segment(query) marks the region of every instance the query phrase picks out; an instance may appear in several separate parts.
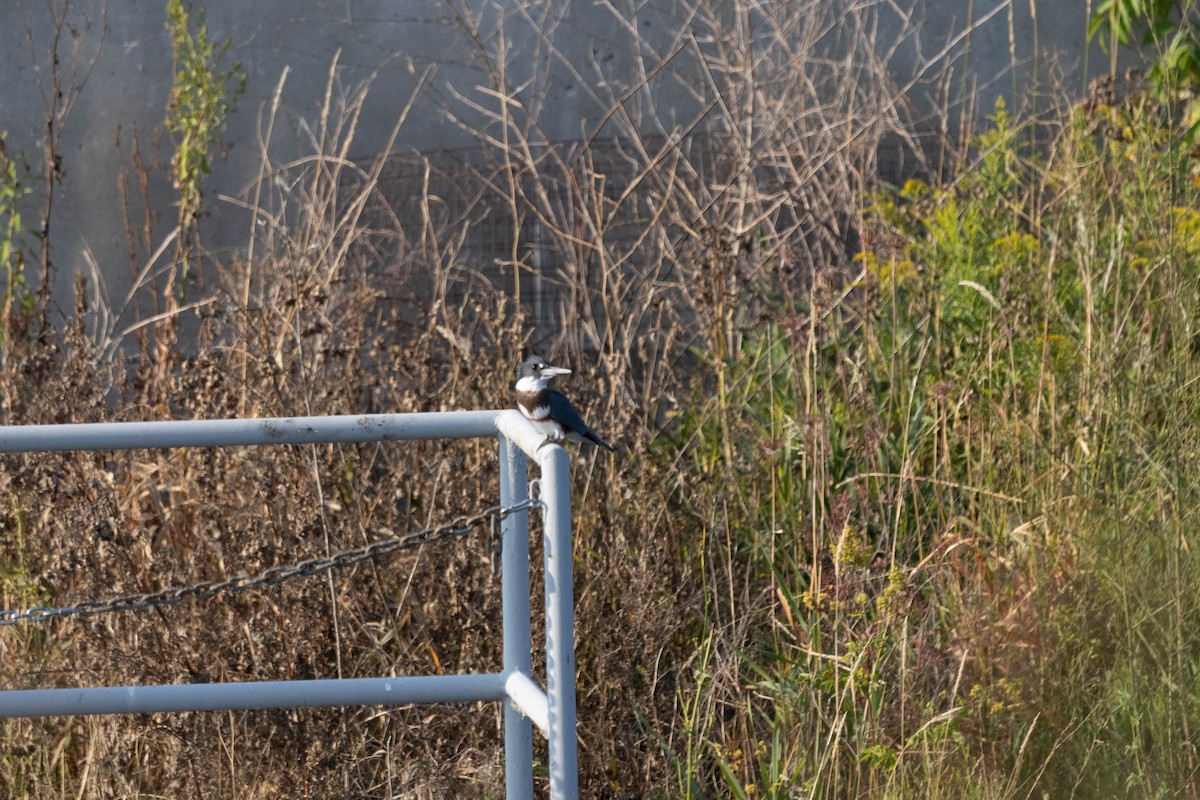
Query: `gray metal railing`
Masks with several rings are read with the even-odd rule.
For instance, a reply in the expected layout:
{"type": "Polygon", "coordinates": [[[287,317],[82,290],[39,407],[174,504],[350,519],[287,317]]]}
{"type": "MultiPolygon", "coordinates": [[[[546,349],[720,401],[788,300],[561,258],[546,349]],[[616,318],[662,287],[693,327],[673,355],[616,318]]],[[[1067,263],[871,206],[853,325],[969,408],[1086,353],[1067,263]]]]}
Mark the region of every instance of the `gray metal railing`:
{"type": "Polygon", "coordinates": [[[500,673],[290,681],[16,690],[0,691],[0,718],[44,716],[493,701],[503,703],[507,797],[533,797],[532,728],[535,724],[549,739],[550,797],[571,799],[578,795],[572,558],[569,459],[559,444],[543,445],[546,438],[517,411],[468,411],[440,413],[19,426],[0,426],[0,452],[27,452],[336,443],[499,436],[501,509],[515,509],[501,518],[503,632],[503,669],[500,673]],[[532,681],[528,530],[528,459],[541,467],[536,504],[543,512],[545,579],[547,684],[545,692],[532,681]]]}

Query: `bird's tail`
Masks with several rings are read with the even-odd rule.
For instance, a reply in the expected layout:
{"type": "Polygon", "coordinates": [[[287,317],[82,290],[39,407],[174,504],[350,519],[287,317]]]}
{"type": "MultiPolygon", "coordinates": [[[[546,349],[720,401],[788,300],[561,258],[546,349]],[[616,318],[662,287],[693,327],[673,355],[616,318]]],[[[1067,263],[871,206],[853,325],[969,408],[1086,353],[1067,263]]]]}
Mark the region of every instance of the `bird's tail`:
{"type": "Polygon", "coordinates": [[[587,440],[611,453],[616,454],[616,449],[606,442],[593,432],[588,431],[586,435],[587,440]]]}

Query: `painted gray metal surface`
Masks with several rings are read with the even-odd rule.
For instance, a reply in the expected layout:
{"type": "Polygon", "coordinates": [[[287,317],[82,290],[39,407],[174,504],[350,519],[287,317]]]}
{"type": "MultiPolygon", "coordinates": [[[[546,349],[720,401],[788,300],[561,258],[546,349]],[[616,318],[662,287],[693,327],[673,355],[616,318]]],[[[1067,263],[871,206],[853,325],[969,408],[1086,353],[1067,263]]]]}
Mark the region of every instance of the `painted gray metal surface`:
{"type": "Polygon", "coordinates": [[[0,717],[36,717],[66,715],[86,715],[295,708],[336,706],[416,704],[505,700],[506,695],[504,674],[469,674],[465,675],[421,676],[201,684],[16,690],[0,692],[0,717]]]}
{"type": "Polygon", "coordinates": [[[547,443],[546,438],[516,411],[501,412],[496,421],[497,428],[540,466],[540,497],[544,504],[543,525],[544,585],[546,612],[547,685],[550,794],[551,798],[575,798],[578,794],[578,765],[576,720],[573,583],[573,556],[570,493],[569,454],[560,445],[547,443]]]}
{"type": "Polygon", "coordinates": [[[552,797],[577,797],[578,791],[575,678],[573,583],[573,559],[570,502],[569,457],[562,447],[555,445],[543,449],[540,457],[542,498],[544,502],[544,542],[546,621],[547,693],[549,702],[549,760],[552,797]]]}
{"type": "Polygon", "coordinates": [[[549,736],[549,707],[547,695],[524,673],[517,671],[507,673],[505,688],[512,705],[546,736],[549,736]]]}
{"type": "MultiPolygon", "coordinates": [[[[531,647],[529,545],[529,514],[525,511],[511,515],[502,521],[501,561],[502,577],[503,634],[503,665],[509,679],[531,675],[531,647]]],[[[510,700],[504,707],[506,797],[512,798],[533,797],[532,744],[532,730],[530,719],[519,706],[518,697],[509,690],[510,700]]],[[[501,434],[500,439],[501,505],[508,507],[528,497],[526,455],[501,434]]],[[[547,701],[539,688],[542,705],[547,701]]]]}
{"type": "Polygon", "coordinates": [[[333,443],[430,439],[473,438],[495,435],[498,410],[423,413],[211,420],[193,420],[13,426],[0,426],[0,452],[108,450],[333,443]]]}

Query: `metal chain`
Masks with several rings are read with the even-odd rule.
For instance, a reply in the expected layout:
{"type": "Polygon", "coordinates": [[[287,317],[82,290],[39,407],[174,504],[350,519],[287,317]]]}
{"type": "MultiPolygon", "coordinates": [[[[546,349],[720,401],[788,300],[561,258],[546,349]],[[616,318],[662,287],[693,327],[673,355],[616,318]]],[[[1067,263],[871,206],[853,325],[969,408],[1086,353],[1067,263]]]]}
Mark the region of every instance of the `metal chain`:
{"type": "Polygon", "coordinates": [[[442,539],[469,535],[486,522],[499,521],[516,512],[541,505],[541,501],[534,496],[508,507],[494,506],[473,515],[458,517],[445,524],[378,541],[356,548],[341,551],[329,557],[309,559],[292,565],[272,567],[256,576],[241,575],[218,581],[209,581],[187,586],[172,587],[154,592],[123,595],[104,600],[85,600],[71,606],[55,607],[39,606],[21,610],[0,610],[0,626],[9,626],[24,622],[37,622],[66,617],[87,617],[113,612],[144,610],[207,599],[226,593],[232,594],[281,584],[285,582],[388,557],[400,551],[426,545],[442,539]]]}

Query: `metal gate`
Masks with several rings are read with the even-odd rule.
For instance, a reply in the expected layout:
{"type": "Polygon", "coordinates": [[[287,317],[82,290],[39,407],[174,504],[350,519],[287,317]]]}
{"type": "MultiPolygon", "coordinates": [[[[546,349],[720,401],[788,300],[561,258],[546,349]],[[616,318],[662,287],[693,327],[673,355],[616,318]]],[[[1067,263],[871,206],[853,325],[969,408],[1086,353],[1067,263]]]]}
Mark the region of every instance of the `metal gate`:
{"type": "MultiPolygon", "coordinates": [[[[578,793],[575,693],[574,624],[569,459],[563,447],[550,443],[518,411],[466,411],[436,413],[20,426],[0,426],[0,453],[367,442],[499,436],[503,631],[503,670],[498,673],[344,679],[19,690],[0,691],[0,717],[144,713],[491,701],[503,703],[507,797],[533,797],[532,730],[534,723],[549,739],[550,798],[575,798],[578,793]],[[544,691],[532,681],[529,579],[528,508],[542,509],[544,534],[547,685],[544,691]],[[527,477],[528,458],[540,465],[540,479],[530,484],[527,477]]],[[[67,615],[68,608],[0,612],[0,623],[67,615]]]]}

